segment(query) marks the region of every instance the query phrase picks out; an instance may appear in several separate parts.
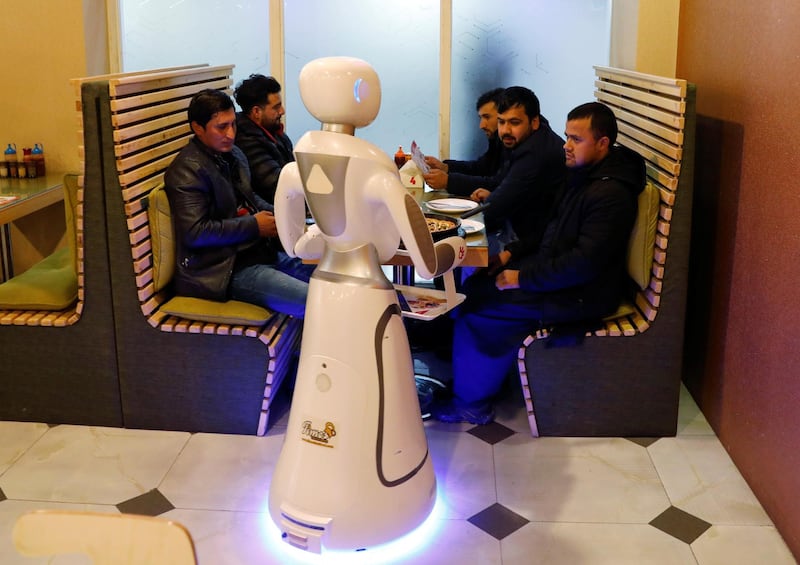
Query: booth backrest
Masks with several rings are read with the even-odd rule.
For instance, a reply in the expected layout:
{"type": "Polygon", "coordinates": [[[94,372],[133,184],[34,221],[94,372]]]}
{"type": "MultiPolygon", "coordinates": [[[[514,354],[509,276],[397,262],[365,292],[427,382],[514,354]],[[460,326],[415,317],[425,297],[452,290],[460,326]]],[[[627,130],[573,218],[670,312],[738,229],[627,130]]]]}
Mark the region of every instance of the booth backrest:
{"type": "Polygon", "coordinates": [[[637,223],[631,235],[628,259],[628,272],[639,288],[633,304],[626,305],[620,310],[626,314],[609,317],[604,328],[597,331],[597,335],[633,335],[646,330],[656,318],[660,306],[672,215],[682,166],[684,147],[684,130],[686,122],[687,98],[693,96],[694,86],[684,80],[658,77],[619,69],[596,67],[596,99],[612,108],[617,118],[619,133],[617,142],[634,150],[645,158],[649,186],[640,196],[637,223]]]}
{"type": "Polygon", "coordinates": [[[629,240],[627,254],[627,266],[628,274],[640,290],[644,290],[650,282],[659,214],[660,204],[660,197],[658,189],[649,181],[638,198],[637,216],[629,240]]]}

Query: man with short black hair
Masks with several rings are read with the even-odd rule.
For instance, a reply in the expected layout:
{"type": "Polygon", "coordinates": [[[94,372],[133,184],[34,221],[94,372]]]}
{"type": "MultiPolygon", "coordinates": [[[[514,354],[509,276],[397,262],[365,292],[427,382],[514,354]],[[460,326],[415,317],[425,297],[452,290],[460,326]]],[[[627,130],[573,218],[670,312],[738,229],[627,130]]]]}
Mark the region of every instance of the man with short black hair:
{"type": "Polygon", "coordinates": [[[562,183],[566,172],[563,149],[563,140],[551,129],[548,121],[540,112],[539,100],[530,89],[520,86],[512,86],[504,90],[498,102],[498,136],[508,152],[504,165],[496,176],[501,180],[495,187],[478,188],[470,196],[473,200],[492,204],[484,211],[484,218],[490,239],[490,251],[496,253],[502,249],[503,245],[518,238],[541,235],[555,194],[562,183]],[[493,244],[492,238],[499,230],[498,241],[493,244]]]}
{"type": "Polygon", "coordinates": [[[281,249],[272,205],[254,193],[250,185],[250,171],[244,154],[234,145],[236,118],[233,102],[227,94],[219,90],[207,89],[196,94],[188,106],[188,120],[194,135],[167,168],[164,180],[174,222],[176,246],[176,269],[173,281],[177,295],[221,301],[232,299],[255,304],[298,317],[304,316],[308,284],[314,266],[302,264],[300,259],[290,257],[281,249]]]}
{"type": "Polygon", "coordinates": [[[500,181],[495,176],[502,166],[504,155],[504,149],[502,143],[497,135],[497,104],[504,90],[503,88],[496,88],[482,94],[477,100],[476,107],[479,119],[479,127],[487,137],[488,147],[485,153],[475,160],[455,160],[449,159],[442,161],[430,156],[425,156],[425,161],[431,169],[424,177],[426,184],[434,190],[445,190],[454,195],[469,196],[479,187],[495,186],[500,181]]]}
{"type": "Polygon", "coordinates": [[[240,82],[234,92],[234,96],[242,111],[237,114],[237,130],[235,143],[245,154],[249,163],[253,188],[257,194],[270,203],[274,203],[274,196],[279,176],[284,165],[294,161],[292,142],[285,133],[282,118],[285,114],[281,94],[281,87],[277,80],[272,77],[259,74],[251,74],[248,78],[240,82]]]}

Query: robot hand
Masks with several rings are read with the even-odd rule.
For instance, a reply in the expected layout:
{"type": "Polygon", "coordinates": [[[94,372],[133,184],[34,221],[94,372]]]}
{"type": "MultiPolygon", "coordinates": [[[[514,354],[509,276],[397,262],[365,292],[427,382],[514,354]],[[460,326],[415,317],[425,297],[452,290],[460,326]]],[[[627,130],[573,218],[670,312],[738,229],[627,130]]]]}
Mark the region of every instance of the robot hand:
{"type": "Polygon", "coordinates": [[[303,259],[318,259],[322,257],[325,249],[325,240],[318,226],[315,224],[308,227],[307,231],[296,241],[292,254],[303,259]]]}
{"type": "MultiPolygon", "coordinates": [[[[280,174],[276,191],[274,203],[274,210],[276,225],[282,246],[288,255],[293,257],[298,256],[302,258],[312,258],[300,255],[296,250],[299,244],[301,239],[306,238],[305,203],[302,183],[296,163],[292,162],[283,167],[280,174]]],[[[308,237],[313,239],[313,235],[308,237]]]]}
{"type": "Polygon", "coordinates": [[[463,238],[457,236],[453,236],[444,239],[434,244],[434,249],[437,261],[437,268],[433,276],[436,277],[457,267],[461,264],[466,255],[466,245],[463,238]]]}

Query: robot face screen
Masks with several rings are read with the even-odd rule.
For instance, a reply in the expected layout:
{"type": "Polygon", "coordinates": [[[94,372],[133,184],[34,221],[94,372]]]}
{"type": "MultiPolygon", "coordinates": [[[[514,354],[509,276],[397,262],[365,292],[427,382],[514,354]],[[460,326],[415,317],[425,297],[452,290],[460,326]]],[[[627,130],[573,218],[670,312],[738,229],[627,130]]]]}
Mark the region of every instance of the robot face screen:
{"type": "Polygon", "coordinates": [[[332,124],[350,124],[357,128],[369,125],[377,115],[380,105],[381,95],[380,82],[377,74],[371,66],[363,60],[347,57],[330,57],[315,60],[305,65],[300,74],[299,81],[301,96],[306,107],[310,113],[323,123],[332,124]]]}

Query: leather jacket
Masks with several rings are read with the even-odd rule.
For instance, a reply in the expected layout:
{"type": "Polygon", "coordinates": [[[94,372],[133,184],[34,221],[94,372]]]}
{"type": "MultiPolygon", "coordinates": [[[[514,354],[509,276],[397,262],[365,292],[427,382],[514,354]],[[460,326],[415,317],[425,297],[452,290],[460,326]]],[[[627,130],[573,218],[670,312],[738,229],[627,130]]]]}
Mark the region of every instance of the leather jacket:
{"type": "Polygon", "coordinates": [[[252,213],[259,210],[273,210],[272,206],[254,193],[250,185],[249,165],[243,153],[235,145],[230,153],[217,153],[210,150],[194,136],[168,167],[164,179],[174,224],[176,245],[176,269],[173,281],[177,295],[224,301],[228,299],[228,287],[232,273],[237,265],[237,255],[246,250],[246,254],[252,257],[254,248],[258,250],[260,262],[273,262],[276,254],[268,239],[259,237],[258,223],[252,213]]]}

